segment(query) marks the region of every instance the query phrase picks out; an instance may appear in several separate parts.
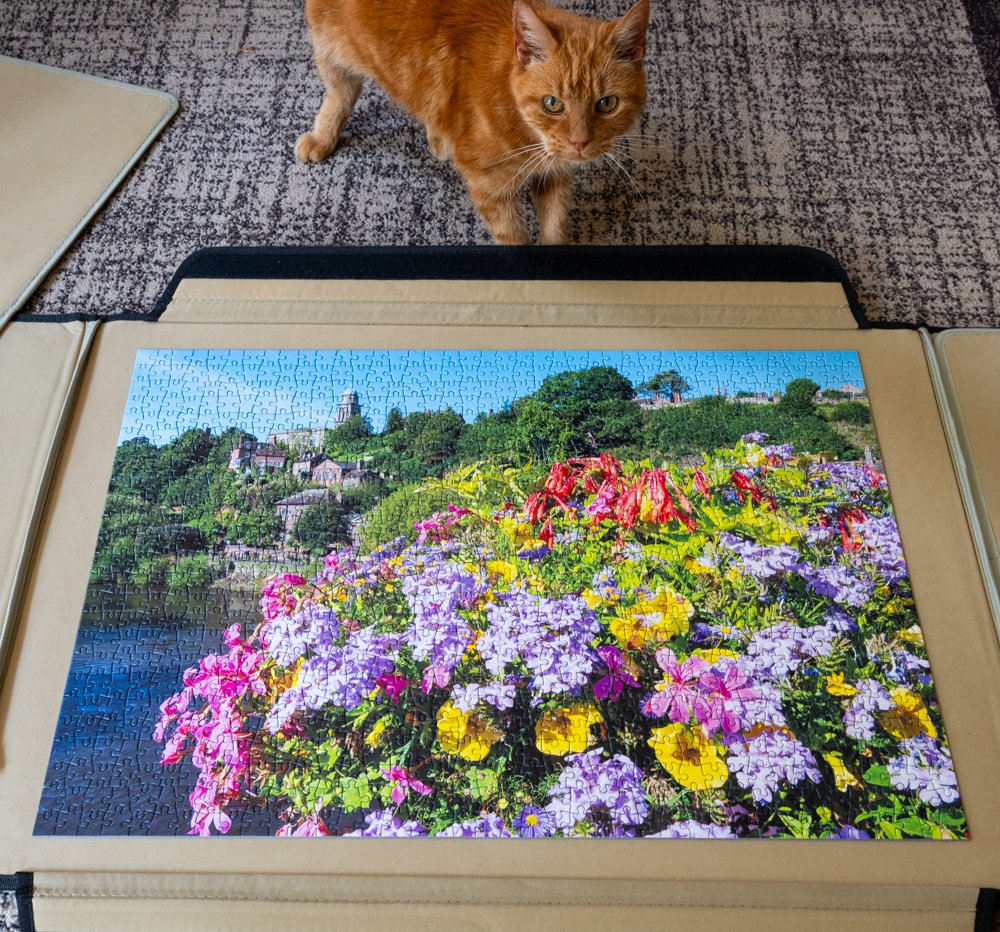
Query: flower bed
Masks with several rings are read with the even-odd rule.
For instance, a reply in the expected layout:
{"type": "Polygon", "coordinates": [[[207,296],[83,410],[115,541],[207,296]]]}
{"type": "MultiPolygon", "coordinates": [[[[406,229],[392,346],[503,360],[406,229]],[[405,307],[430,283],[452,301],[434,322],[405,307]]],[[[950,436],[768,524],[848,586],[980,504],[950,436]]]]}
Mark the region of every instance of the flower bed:
{"type": "Polygon", "coordinates": [[[415,542],[402,537],[367,552],[334,551],[317,579],[280,575],[264,587],[261,624],[246,638],[235,624],[225,634],[226,651],[204,657],[164,705],[156,736],[168,765],[189,754],[200,773],[191,795],[193,833],[227,832],[241,806],[278,806],[286,823],[278,835],[357,835],[850,838],[963,837],[966,830],[884,476],[864,464],[823,461],[751,434],[732,449],[717,450],[696,467],[622,463],[610,456],[555,463],[538,490],[521,496],[515,472],[474,468],[441,484],[455,494],[448,510],[417,523],[415,542]]]}

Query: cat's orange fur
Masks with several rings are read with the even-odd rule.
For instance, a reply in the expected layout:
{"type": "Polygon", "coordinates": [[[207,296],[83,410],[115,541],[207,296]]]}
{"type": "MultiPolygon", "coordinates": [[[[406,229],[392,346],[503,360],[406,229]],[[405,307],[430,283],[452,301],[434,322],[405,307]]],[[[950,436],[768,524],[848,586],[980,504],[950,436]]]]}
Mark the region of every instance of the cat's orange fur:
{"type": "Polygon", "coordinates": [[[542,242],[565,242],[573,168],[610,151],[616,137],[626,132],[643,108],[646,88],[642,69],[650,0],[640,0],[618,21],[606,22],[580,16],[544,4],[541,0],[305,0],[317,67],[327,90],[312,131],[299,137],[295,154],[304,162],[320,161],[332,153],[367,76],[372,78],[425,125],[432,154],[451,161],[462,174],[474,203],[497,243],[522,244],[530,241],[517,194],[529,183],[537,205],[542,242]]]}

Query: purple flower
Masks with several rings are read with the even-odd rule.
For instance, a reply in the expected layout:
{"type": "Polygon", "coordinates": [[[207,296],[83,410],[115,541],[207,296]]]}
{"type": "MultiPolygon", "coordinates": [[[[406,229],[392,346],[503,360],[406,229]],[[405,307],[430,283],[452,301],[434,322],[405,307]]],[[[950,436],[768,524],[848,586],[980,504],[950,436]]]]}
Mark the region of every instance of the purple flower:
{"type": "Polygon", "coordinates": [[[624,686],[638,687],[639,683],[627,672],[624,659],[620,650],[613,646],[603,646],[597,648],[597,653],[605,664],[609,672],[594,683],[593,688],[595,697],[600,700],[610,698],[613,702],[618,700],[624,686]]]}
{"type": "Polygon", "coordinates": [[[601,748],[567,756],[568,764],[549,793],[551,801],[545,810],[551,813],[558,827],[567,831],[572,830],[580,821],[589,820],[598,834],[611,835],[617,827],[640,825],[648,813],[648,805],[642,783],[642,773],[632,761],[623,755],[616,755],[608,760],[601,760],[601,748]]]}
{"type": "Polygon", "coordinates": [[[560,599],[544,598],[521,592],[504,593],[503,601],[487,605],[489,626],[477,641],[477,649],[488,671],[495,676],[501,676],[509,665],[522,662],[533,675],[529,686],[537,698],[560,693],[577,693],[588,683],[598,657],[590,643],[601,628],[595,614],[579,596],[569,595],[560,599]]]}
{"type": "Polygon", "coordinates": [[[419,821],[408,821],[404,822],[395,817],[394,810],[386,809],[369,812],[365,817],[365,827],[349,833],[344,837],[410,837],[427,836],[427,831],[419,821]]]}
{"type": "Polygon", "coordinates": [[[907,568],[897,525],[895,519],[891,516],[869,517],[865,522],[855,525],[865,544],[871,552],[871,559],[883,575],[887,583],[894,584],[906,579],[907,575],[907,568]]]}
{"type": "Polygon", "coordinates": [[[452,697],[456,706],[464,713],[469,713],[479,702],[484,702],[503,712],[514,707],[517,687],[517,677],[509,676],[502,682],[491,682],[483,684],[455,685],[452,690],[452,697]]]}
{"type": "Polygon", "coordinates": [[[744,442],[751,442],[759,445],[764,443],[769,437],[769,435],[760,431],[753,431],[743,435],[739,438],[744,442]]]}
{"type": "Polygon", "coordinates": [[[863,580],[852,574],[848,568],[841,564],[836,563],[830,565],[815,567],[807,566],[799,572],[801,576],[812,590],[820,595],[831,599],[835,602],[855,608],[862,608],[873,593],[874,586],[870,580],[863,580]]]}
{"type": "Polygon", "coordinates": [[[924,736],[900,741],[899,747],[905,754],[889,761],[887,765],[891,784],[895,789],[916,792],[922,801],[936,808],[959,800],[957,778],[953,768],[950,752],[945,748],[938,746],[934,739],[924,736]]]}
{"type": "Polygon", "coordinates": [[[835,832],[824,835],[823,838],[846,840],[863,840],[871,838],[870,834],[851,825],[843,825],[835,832]]]}
{"type": "Polygon", "coordinates": [[[449,564],[441,564],[428,568],[420,574],[406,577],[403,582],[403,590],[413,615],[413,622],[405,635],[417,660],[429,660],[432,666],[450,673],[461,661],[474,635],[468,623],[456,612],[458,608],[472,603],[477,595],[476,578],[463,569],[449,564]]]}
{"type": "Polygon", "coordinates": [[[782,545],[769,546],[745,540],[728,533],[719,536],[719,541],[735,555],[739,564],[744,571],[759,581],[784,573],[799,571],[804,565],[801,560],[799,552],[793,547],[782,545]]]}
{"type": "Polygon", "coordinates": [[[308,658],[302,667],[296,684],[285,691],[279,698],[266,717],[265,724],[272,733],[277,732],[297,710],[317,710],[328,704],[351,710],[362,704],[378,684],[380,678],[393,673],[399,641],[399,636],[380,633],[372,626],[352,633],[343,646],[330,646],[308,658]]]}
{"type": "Polygon", "coordinates": [[[522,837],[546,837],[554,834],[557,829],[555,817],[552,813],[531,804],[525,806],[513,822],[513,826],[518,835],[522,837]]]}
{"type": "Polygon", "coordinates": [[[644,836],[648,838],[669,838],[674,839],[689,838],[733,839],[737,837],[729,827],[708,823],[701,823],[696,820],[690,819],[676,822],[656,833],[644,836]]]}
{"type": "Polygon", "coordinates": [[[846,734],[856,740],[867,741],[873,737],[875,726],[874,712],[879,711],[887,711],[893,708],[895,704],[883,686],[874,680],[865,678],[858,681],[855,685],[857,692],[854,696],[851,705],[843,716],[846,734]]]}
{"type": "Polygon", "coordinates": [[[756,679],[779,681],[797,670],[806,660],[821,656],[827,656],[832,652],[836,634],[825,626],[804,628],[790,622],[780,622],[753,635],[747,647],[746,670],[756,679]]]}
{"type": "Polygon", "coordinates": [[[770,804],[782,781],[795,785],[807,779],[819,784],[823,778],[811,751],[784,730],[765,730],[752,738],[740,737],[728,741],[729,756],[727,762],[731,773],[743,789],[750,789],[755,802],[759,804],[770,804]]]}
{"type": "Polygon", "coordinates": [[[478,818],[454,824],[436,833],[436,837],[468,837],[489,838],[512,837],[510,832],[505,826],[501,817],[491,813],[486,813],[478,818]]]}
{"type": "Polygon", "coordinates": [[[543,543],[536,546],[525,548],[517,552],[517,557],[531,561],[539,560],[546,555],[551,552],[551,548],[543,543]]]}

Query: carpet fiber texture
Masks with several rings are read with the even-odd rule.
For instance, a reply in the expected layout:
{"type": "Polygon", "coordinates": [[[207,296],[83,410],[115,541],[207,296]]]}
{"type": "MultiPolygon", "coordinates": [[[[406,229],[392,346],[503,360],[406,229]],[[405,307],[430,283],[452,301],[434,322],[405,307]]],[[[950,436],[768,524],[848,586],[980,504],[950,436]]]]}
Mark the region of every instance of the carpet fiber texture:
{"type": "MultiPolygon", "coordinates": [[[[1000,325],[1000,127],[962,0],[756,0],[672,0],[655,4],[648,51],[649,100],[640,131],[624,159],[636,186],[606,163],[579,171],[570,233],[574,242],[630,244],[800,244],[826,249],[847,266],[870,317],[941,325],[1000,325]]],[[[310,124],[321,97],[299,0],[134,0],[130,2],[10,0],[0,5],[0,53],[166,90],[181,99],[181,114],[26,307],[26,313],[145,313],[180,261],[198,247],[224,245],[461,244],[490,242],[455,171],[430,157],[421,127],[369,85],[347,125],[348,140],[330,161],[306,167],[293,159],[293,142],[310,124]]],[[[572,0],[576,10],[609,18],[625,10],[626,0],[572,0]]],[[[53,144],[73,145],[54,126],[53,144]]]]}

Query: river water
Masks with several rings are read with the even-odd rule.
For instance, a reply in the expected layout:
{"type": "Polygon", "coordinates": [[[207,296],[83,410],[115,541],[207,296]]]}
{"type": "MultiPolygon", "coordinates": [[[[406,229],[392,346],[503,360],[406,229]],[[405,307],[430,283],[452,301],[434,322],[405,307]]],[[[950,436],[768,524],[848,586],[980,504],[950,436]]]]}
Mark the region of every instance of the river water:
{"type": "MultiPolygon", "coordinates": [[[[161,746],[152,739],[161,703],[181,686],[183,672],[210,651],[224,649],[220,633],[234,621],[241,621],[246,635],[259,620],[253,598],[215,589],[190,588],[181,596],[154,589],[110,589],[105,586],[89,588],[35,824],[35,835],[185,835],[188,831],[191,812],[188,797],[197,775],[189,760],[165,768],[160,762],[161,746]]],[[[231,834],[272,834],[281,824],[271,812],[234,813],[231,834]]]]}

